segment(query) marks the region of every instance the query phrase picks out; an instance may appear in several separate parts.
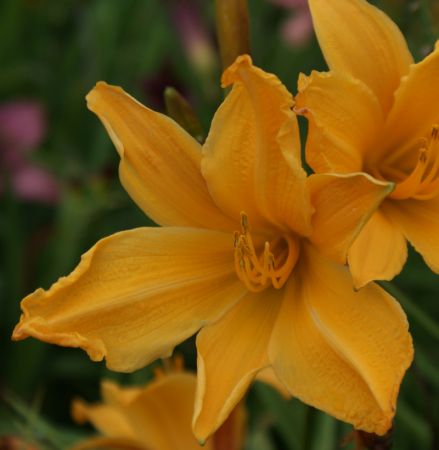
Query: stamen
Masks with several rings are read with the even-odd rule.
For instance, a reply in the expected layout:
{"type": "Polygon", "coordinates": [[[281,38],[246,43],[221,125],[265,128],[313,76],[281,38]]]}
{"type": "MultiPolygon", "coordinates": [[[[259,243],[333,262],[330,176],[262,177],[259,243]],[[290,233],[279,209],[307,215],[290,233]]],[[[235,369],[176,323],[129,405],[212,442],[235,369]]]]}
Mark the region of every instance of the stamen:
{"type": "Polygon", "coordinates": [[[439,194],[439,125],[434,125],[429,139],[424,139],[424,146],[420,149],[419,154],[418,161],[414,169],[407,178],[396,186],[395,190],[391,193],[390,198],[401,200],[411,198],[422,200],[430,199],[439,194]]]}
{"type": "MultiPolygon", "coordinates": [[[[280,289],[286,282],[297,261],[299,251],[297,243],[295,239],[289,236],[284,236],[282,239],[286,242],[287,246],[282,248],[278,259],[275,258],[268,241],[264,242],[264,250],[260,256],[257,255],[250,232],[248,218],[245,213],[241,213],[241,232],[235,232],[234,237],[234,245],[235,251],[234,255],[236,272],[239,278],[251,292],[259,292],[267,288],[271,283],[275,288],[280,289]]],[[[281,240],[277,239],[274,246],[279,246],[281,240]]]]}

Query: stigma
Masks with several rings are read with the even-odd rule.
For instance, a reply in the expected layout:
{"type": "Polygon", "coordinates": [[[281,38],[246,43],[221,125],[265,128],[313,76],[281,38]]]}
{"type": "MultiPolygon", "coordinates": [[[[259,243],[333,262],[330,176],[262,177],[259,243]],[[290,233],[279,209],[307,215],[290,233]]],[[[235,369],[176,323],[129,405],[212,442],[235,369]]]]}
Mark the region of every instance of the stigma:
{"type": "Polygon", "coordinates": [[[299,245],[297,239],[291,236],[285,235],[280,235],[276,237],[271,241],[266,241],[258,254],[256,250],[250,233],[250,229],[247,215],[241,211],[241,231],[235,231],[234,238],[234,253],[235,269],[238,277],[245,285],[250,292],[260,292],[270,286],[279,289],[285,284],[294,268],[299,255],[299,245]]]}
{"type": "Polygon", "coordinates": [[[429,138],[423,138],[421,147],[419,150],[417,164],[411,173],[401,182],[397,184],[395,190],[391,193],[389,197],[394,199],[401,200],[411,198],[422,200],[428,200],[433,198],[439,194],[439,125],[435,124],[432,128],[429,138]]]}

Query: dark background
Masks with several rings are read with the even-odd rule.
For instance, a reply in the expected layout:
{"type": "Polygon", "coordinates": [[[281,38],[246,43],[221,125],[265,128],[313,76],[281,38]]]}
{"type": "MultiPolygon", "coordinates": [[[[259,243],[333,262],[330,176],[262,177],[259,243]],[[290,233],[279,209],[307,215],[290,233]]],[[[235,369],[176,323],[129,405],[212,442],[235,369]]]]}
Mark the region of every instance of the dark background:
{"type": "MultiPolygon", "coordinates": [[[[223,95],[219,86],[220,69],[214,31],[213,2],[140,0],[0,0],[0,111],[4,104],[23,100],[37,102],[46,119],[44,135],[25,161],[49,172],[56,181],[55,200],[30,200],[19,195],[11,186],[9,169],[4,163],[0,168],[3,186],[0,191],[0,436],[15,435],[36,443],[39,448],[65,448],[80,438],[93,432],[91,428],[75,426],[70,417],[70,401],[76,396],[97,401],[99,380],[110,377],[126,384],[143,383],[151,377],[151,367],[129,375],[111,373],[101,364],[91,362],[82,351],[51,346],[32,339],[16,343],[9,341],[10,334],[19,317],[19,300],[39,286],[46,288],[60,276],[68,273],[77,263],[81,254],[102,237],[117,231],[152,224],[133,203],[120,185],[117,174],[118,157],[101,124],[86,108],[84,97],[98,79],[120,85],[141,101],[158,110],[164,110],[163,91],[166,86],[175,86],[192,103],[207,133],[210,120],[223,95]],[[185,45],[185,35],[175,9],[184,5],[202,30],[206,55],[197,59],[185,45]]],[[[438,276],[431,273],[419,256],[411,253],[409,263],[395,282],[401,290],[400,299],[409,317],[416,350],[415,361],[404,381],[399,401],[394,436],[396,449],[432,449],[438,444],[439,402],[439,291],[438,276]]],[[[268,386],[256,383],[247,399],[249,418],[247,449],[329,450],[338,448],[352,428],[294,400],[286,402],[268,386]]],[[[326,69],[313,35],[302,34],[303,42],[287,42],[282,34],[285,23],[294,12],[266,0],[251,0],[250,4],[253,59],[257,65],[278,75],[294,94],[298,73],[326,69]]],[[[378,3],[401,27],[416,58],[420,59],[431,50],[439,31],[438,1],[388,1],[378,3]]],[[[189,367],[194,367],[194,345],[188,342],[179,347],[189,367]]],[[[7,143],[1,141],[0,123],[0,151],[7,143]]]]}

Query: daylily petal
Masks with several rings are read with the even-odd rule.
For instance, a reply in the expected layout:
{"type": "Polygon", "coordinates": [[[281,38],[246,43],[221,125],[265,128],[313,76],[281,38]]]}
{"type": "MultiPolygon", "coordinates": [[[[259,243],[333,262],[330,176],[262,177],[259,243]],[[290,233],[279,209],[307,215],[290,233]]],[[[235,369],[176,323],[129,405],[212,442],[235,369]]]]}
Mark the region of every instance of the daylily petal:
{"type": "Polygon", "coordinates": [[[401,380],[413,357],[413,349],[406,318],[398,302],[375,284],[370,284],[358,292],[353,291],[349,273],[347,269],[322,257],[310,246],[304,246],[301,255],[301,262],[287,289],[270,346],[270,356],[274,369],[293,395],[307,403],[353,425],[358,429],[382,435],[390,428],[395,411],[395,405],[401,380]]]}
{"type": "MultiPolygon", "coordinates": [[[[123,408],[124,413],[136,431],[139,440],[143,442],[146,448],[165,450],[199,450],[200,446],[192,432],[191,425],[196,385],[196,378],[193,374],[185,373],[171,374],[157,380],[151,384],[137,397],[123,408]]],[[[209,440],[204,447],[208,450],[212,450],[212,444],[209,440]]]]}
{"type": "Polygon", "coordinates": [[[223,75],[223,85],[228,86],[233,83],[232,90],[218,110],[213,120],[210,133],[203,148],[202,171],[214,200],[230,217],[239,219],[241,211],[245,211],[252,225],[257,228],[268,228],[273,225],[294,230],[301,234],[309,234],[311,209],[305,185],[306,175],[300,164],[300,144],[297,118],[291,110],[293,103],[292,96],[275,76],[253,66],[249,56],[241,56],[223,75]]]}
{"type": "Polygon", "coordinates": [[[108,368],[118,371],[132,371],[145,365],[158,357],[169,356],[174,346],[193,334],[203,325],[217,319],[241,297],[245,291],[234,270],[232,237],[228,234],[206,230],[177,228],[141,228],[115,234],[98,242],[92,249],[83,256],[80,264],[68,277],[62,278],[47,291],[39,289],[22,301],[23,316],[14,331],[13,338],[17,340],[32,336],[44,341],[61,345],[84,348],[92,360],[98,361],[106,357],[108,368]]]}
{"type": "Polygon", "coordinates": [[[112,406],[105,404],[88,404],[80,399],[74,399],[72,406],[72,415],[76,423],[83,424],[88,421],[100,432],[108,437],[115,437],[132,439],[136,440],[136,435],[135,431],[120,410],[112,406]]]}
{"type": "Polygon", "coordinates": [[[401,271],[407,258],[407,250],[406,239],[400,230],[390,222],[382,210],[378,210],[370,218],[350,248],[348,254],[348,260],[351,273],[353,278],[354,286],[358,289],[375,280],[391,280],[401,271]]]}
{"type": "Polygon", "coordinates": [[[258,294],[250,293],[239,301],[220,321],[202,329],[197,337],[198,363],[198,381],[193,424],[194,433],[200,441],[204,441],[210,435],[220,426],[243,396],[259,370],[268,365],[267,347],[282,298],[282,290],[268,289],[258,294]]]}
{"type": "MultiPolygon", "coordinates": [[[[395,94],[395,103],[389,115],[383,135],[385,139],[382,146],[384,152],[393,157],[398,156],[405,158],[405,151],[413,150],[413,145],[419,142],[420,138],[427,136],[431,130],[433,124],[437,124],[439,120],[439,88],[437,80],[439,79],[439,44],[435,50],[421,62],[411,66],[408,75],[404,78],[395,94]]],[[[415,147],[415,157],[417,156],[416,151],[415,147]]]]}
{"type": "Polygon", "coordinates": [[[298,87],[299,92],[296,98],[296,111],[306,116],[309,122],[309,129],[306,150],[306,161],[317,173],[326,172],[358,172],[362,170],[363,161],[368,152],[374,151],[374,139],[382,126],[383,116],[380,106],[376,97],[364,83],[349,76],[339,73],[325,73],[314,72],[308,77],[302,74],[299,79],[298,87]]]}
{"type": "Polygon", "coordinates": [[[311,193],[312,203],[316,211],[313,216],[313,232],[309,239],[319,250],[324,255],[341,264],[345,264],[347,260],[347,255],[349,248],[368,220],[384,199],[393,189],[393,184],[379,181],[363,173],[342,175],[334,174],[320,174],[311,176],[308,180],[311,193]]]}
{"type": "Polygon", "coordinates": [[[94,438],[90,438],[80,442],[72,447],[71,446],[71,450],[92,450],[101,449],[106,450],[110,449],[125,450],[154,450],[152,449],[145,448],[143,444],[135,440],[123,438],[113,437],[96,437],[94,438]]]}
{"type": "Polygon", "coordinates": [[[206,184],[200,172],[201,148],[199,143],[168,117],[148,109],[126,93],[120,88],[101,82],[86,96],[89,109],[98,115],[114,143],[121,158],[119,170],[122,184],[133,199],[142,210],[157,223],[161,225],[191,226],[231,230],[234,226],[218,209],[209,195],[206,184]]]}
{"type": "Polygon", "coordinates": [[[108,380],[104,380],[101,384],[101,393],[103,401],[108,405],[117,406],[126,404],[134,400],[143,390],[141,387],[121,387],[114,382],[108,380]]]}
{"type": "Polygon", "coordinates": [[[396,227],[398,227],[414,247],[423,257],[425,261],[434,272],[439,273],[439,195],[431,200],[423,201],[411,199],[399,201],[390,201],[385,203],[385,213],[389,216],[396,227]]]}
{"type": "Polygon", "coordinates": [[[401,32],[388,16],[365,0],[309,0],[309,4],[317,37],[321,48],[330,69],[337,72],[349,74],[365,83],[376,95],[385,113],[389,110],[393,102],[393,94],[400,82],[402,76],[406,74],[413,59],[401,32]]]}

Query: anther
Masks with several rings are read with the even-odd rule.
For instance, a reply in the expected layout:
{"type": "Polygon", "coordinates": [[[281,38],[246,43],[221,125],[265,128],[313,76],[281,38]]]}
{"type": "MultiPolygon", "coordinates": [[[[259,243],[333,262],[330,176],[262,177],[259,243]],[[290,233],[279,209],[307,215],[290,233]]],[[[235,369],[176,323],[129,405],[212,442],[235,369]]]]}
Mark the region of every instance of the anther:
{"type": "Polygon", "coordinates": [[[241,225],[242,231],[244,234],[248,232],[249,232],[248,216],[243,212],[240,213],[241,219],[241,225]]]}
{"type": "Polygon", "coordinates": [[[389,197],[402,200],[402,199],[413,198],[421,200],[427,200],[439,194],[439,125],[433,124],[429,138],[421,138],[421,147],[419,151],[419,155],[417,164],[413,170],[402,182],[398,183],[395,189],[389,197]]]}
{"type": "Polygon", "coordinates": [[[235,231],[234,234],[234,247],[235,249],[238,245],[238,244],[240,237],[240,233],[237,231],[235,231]]]}
{"type": "MultiPolygon", "coordinates": [[[[259,292],[263,290],[271,284],[278,289],[282,287],[288,278],[295,265],[298,255],[298,248],[294,238],[288,237],[283,238],[286,247],[281,248],[280,253],[280,261],[282,261],[280,267],[276,268],[276,259],[270,248],[270,242],[265,241],[262,254],[258,256],[255,249],[252,238],[249,231],[250,229],[246,213],[241,213],[241,222],[242,232],[234,232],[235,264],[236,272],[239,278],[251,292],[259,292]]],[[[283,240],[278,238],[274,240],[274,248],[279,250],[279,244],[283,240]]]]}

